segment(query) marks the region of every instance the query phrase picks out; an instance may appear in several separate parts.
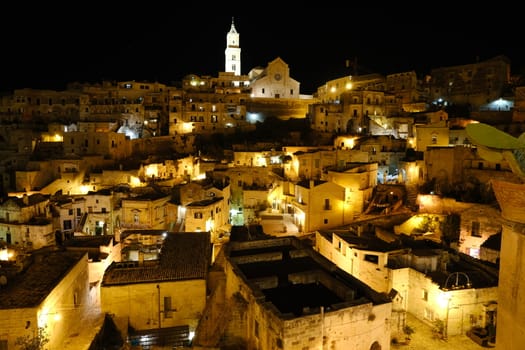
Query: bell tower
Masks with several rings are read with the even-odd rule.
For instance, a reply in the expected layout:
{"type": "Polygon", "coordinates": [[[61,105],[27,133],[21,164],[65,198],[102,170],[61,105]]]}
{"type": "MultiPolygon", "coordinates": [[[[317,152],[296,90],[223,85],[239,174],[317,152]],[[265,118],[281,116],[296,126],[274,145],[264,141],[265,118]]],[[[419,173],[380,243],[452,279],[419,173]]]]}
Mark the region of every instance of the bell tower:
{"type": "Polygon", "coordinates": [[[227,45],[225,51],[225,72],[234,72],[236,76],[241,75],[241,56],[240,58],[241,51],[240,47],[239,34],[235,29],[233,16],[230,30],[227,34],[227,45]]]}

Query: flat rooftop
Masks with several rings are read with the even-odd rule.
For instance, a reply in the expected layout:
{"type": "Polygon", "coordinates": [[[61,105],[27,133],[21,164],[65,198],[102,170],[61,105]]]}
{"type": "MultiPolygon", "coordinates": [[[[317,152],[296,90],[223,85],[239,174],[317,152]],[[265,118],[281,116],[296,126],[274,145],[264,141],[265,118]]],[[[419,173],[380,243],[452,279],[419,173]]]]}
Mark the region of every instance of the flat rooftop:
{"type": "Polygon", "coordinates": [[[298,317],[306,314],[319,312],[321,308],[327,310],[371,303],[376,304],[389,303],[390,299],[384,294],[378,293],[354,277],[339,268],[296,237],[289,236],[278,238],[271,238],[252,241],[238,242],[229,242],[225,248],[225,253],[240,275],[252,288],[254,295],[260,295],[264,297],[263,302],[271,303],[281,314],[287,314],[293,317],[298,317]]]}

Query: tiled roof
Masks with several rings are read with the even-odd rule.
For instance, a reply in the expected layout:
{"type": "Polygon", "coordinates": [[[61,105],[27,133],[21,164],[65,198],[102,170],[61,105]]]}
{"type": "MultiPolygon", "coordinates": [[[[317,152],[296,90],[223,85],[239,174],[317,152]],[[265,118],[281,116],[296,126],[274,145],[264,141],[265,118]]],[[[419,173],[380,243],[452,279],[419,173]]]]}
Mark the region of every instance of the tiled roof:
{"type": "MultiPolygon", "coordinates": [[[[74,266],[83,259],[87,259],[87,252],[56,250],[44,250],[34,253],[31,257],[33,260],[24,271],[14,276],[7,278],[7,284],[0,287],[0,309],[23,308],[35,307],[39,305],[74,266]]],[[[0,268],[0,275],[2,275],[2,268],[0,268]]]]}
{"type": "Polygon", "coordinates": [[[202,206],[208,206],[212,204],[220,201],[223,200],[223,197],[213,197],[213,198],[196,201],[192,202],[186,205],[189,207],[189,206],[193,207],[202,206]]]}
{"type": "Polygon", "coordinates": [[[4,198],[4,201],[0,203],[6,203],[9,201],[11,201],[21,208],[24,207],[35,205],[44,201],[49,200],[50,195],[45,195],[38,193],[34,193],[36,194],[28,195],[24,195],[27,196],[27,204],[23,201],[26,200],[22,197],[10,196],[6,198],[4,198]]]}
{"type": "Polygon", "coordinates": [[[481,244],[481,248],[487,248],[499,251],[501,250],[501,245],[502,233],[500,232],[490,236],[481,244]]]}
{"type": "Polygon", "coordinates": [[[102,283],[102,286],[106,286],[139,283],[149,283],[159,281],[171,281],[195,279],[206,279],[209,266],[211,262],[211,249],[210,236],[209,232],[169,232],[163,243],[159,260],[140,263],[114,263],[105,271],[102,283]]]}
{"type": "Polygon", "coordinates": [[[70,247],[77,247],[94,248],[98,248],[101,246],[106,246],[110,244],[115,237],[112,235],[102,235],[98,236],[76,236],[72,238],[65,241],[63,246],[70,247]]]}

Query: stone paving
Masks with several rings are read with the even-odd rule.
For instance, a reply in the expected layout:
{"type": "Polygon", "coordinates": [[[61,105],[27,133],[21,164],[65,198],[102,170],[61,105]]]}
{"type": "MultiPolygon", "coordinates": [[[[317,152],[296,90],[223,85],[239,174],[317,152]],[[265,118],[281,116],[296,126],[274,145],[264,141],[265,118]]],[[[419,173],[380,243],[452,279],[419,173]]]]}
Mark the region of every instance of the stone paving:
{"type": "Polygon", "coordinates": [[[406,324],[413,328],[414,332],[411,336],[411,341],[407,344],[392,344],[390,349],[409,350],[459,350],[477,350],[488,349],[481,346],[465,335],[452,336],[445,340],[437,338],[433,333],[432,327],[419,320],[410,314],[407,313],[406,324]]]}

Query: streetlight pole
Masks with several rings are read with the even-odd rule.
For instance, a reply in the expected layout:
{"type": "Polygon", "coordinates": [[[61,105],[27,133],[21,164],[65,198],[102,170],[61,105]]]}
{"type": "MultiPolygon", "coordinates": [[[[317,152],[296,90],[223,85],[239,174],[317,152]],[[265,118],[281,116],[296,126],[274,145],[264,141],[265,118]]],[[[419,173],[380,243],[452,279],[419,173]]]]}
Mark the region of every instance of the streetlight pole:
{"type": "Polygon", "coordinates": [[[158,327],[160,330],[161,326],[161,298],[160,285],[158,284],[156,285],[158,292],[158,327]]]}

